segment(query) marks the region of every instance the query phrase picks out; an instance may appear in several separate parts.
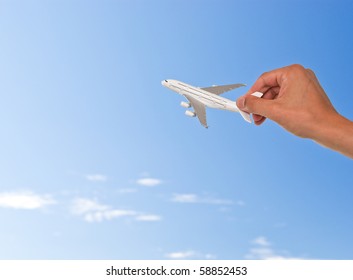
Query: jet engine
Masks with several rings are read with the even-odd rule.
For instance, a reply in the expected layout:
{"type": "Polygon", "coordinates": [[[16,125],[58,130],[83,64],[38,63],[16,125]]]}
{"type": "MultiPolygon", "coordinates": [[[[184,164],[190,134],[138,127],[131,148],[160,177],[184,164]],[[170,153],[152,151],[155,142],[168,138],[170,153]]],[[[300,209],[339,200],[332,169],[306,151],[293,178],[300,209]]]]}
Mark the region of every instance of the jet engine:
{"type": "Polygon", "coordinates": [[[179,104],[183,107],[186,108],[190,108],[191,106],[192,105],[188,102],[185,102],[183,101],[179,104]]]}
{"type": "Polygon", "coordinates": [[[185,111],[185,115],[186,115],[190,117],[195,117],[196,116],[195,112],[194,112],[187,110],[185,111]]]}

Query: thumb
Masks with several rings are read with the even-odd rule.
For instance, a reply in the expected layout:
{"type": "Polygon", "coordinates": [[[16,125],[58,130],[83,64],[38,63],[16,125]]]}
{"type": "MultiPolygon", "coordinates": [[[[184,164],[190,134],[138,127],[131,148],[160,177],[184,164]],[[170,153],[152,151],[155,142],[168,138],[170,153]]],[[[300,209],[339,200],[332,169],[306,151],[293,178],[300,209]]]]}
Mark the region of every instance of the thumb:
{"type": "Polygon", "coordinates": [[[274,106],[273,100],[270,100],[264,99],[250,95],[245,95],[241,97],[236,102],[239,109],[247,112],[259,115],[266,117],[271,118],[273,110],[273,106],[274,106]]]}

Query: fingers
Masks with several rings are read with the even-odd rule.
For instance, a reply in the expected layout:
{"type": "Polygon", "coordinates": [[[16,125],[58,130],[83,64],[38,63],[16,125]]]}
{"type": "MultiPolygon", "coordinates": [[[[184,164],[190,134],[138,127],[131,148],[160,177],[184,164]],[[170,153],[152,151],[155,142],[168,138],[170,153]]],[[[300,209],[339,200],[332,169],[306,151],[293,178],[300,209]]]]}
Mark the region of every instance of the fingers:
{"type": "Polygon", "coordinates": [[[242,110],[251,113],[255,114],[254,116],[254,120],[256,124],[262,123],[265,119],[262,118],[265,117],[271,117],[272,107],[273,109],[274,104],[272,100],[265,99],[256,97],[250,95],[246,95],[241,97],[237,100],[237,106],[242,110]],[[260,116],[255,116],[255,115],[259,115],[260,116]]]}
{"type": "Polygon", "coordinates": [[[294,76],[307,71],[307,75],[311,77],[311,79],[316,79],[315,74],[310,69],[306,69],[300,65],[292,65],[281,68],[268,72],[263,73],[257,80],[245,95],[237,100],[237,104],[240,109],[253,114],[254,123],[258,125],[265,121],[267,117],[271,119],[275,116],[275,106],[280,103],[273,101],[285,93],[283,89],[287,88],[288,83],[293,80],[294,76]],[[250,95],[257,91],[262,92],[263,94],[262,98],[257,98],[250,95]]]}
{"type": "Polygon", "coordinates": [[[283,82],[284,78],[284,68],[280,68],[272,71],[263,73],[257,80],[249,90],[246,94],[250,94],[256,91],[259,91],[265,93],[270,89],[275,88],[280,88],[283,82]]]}
{"type": "Polygon", "coordinates": [[[258,125],[262,124],[266,119],[266,117],[256,114],[253,114],[253,119],[255,124],[258,125]]]}
{"type": "Polygon", "coordinates": [[[264,99],[268,99],[268,100],[272,99],[276,99],[278,96],[280,91],[280,87],[273,87],[268,90],[269,91],[263,92],[263,94],[262,98],[264,99]]]}
{"type": "MultiPolygon", "coordinates": [[[[270,88],[268,91],[263,94],[262,99],[271,100],[275,99],[278,96],[280,89],[279,87],[273,87],[275,88],[270,88]]],[[[262,124],[266,119],[267,118],[261,115],[257,114],[254,113],[253,116],[252,115],[255,124],[258,125],[262,124]]]]}

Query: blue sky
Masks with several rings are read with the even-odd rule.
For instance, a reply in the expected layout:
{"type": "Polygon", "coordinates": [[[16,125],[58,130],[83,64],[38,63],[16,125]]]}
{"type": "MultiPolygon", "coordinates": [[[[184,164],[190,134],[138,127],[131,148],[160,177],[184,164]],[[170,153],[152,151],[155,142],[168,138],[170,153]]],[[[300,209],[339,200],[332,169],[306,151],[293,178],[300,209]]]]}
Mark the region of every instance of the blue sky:
{"type": "MultiPolygon", "coordinates": [[[[352,160],[317,145],[311,141],[292,136],[270,121],[259,127],[245,123],[238,114],[210,109],[207,113],[210,128],[206,130],[194,119],[187,118],[179,104],[183,98],[161,86],[162,79],[176,79],[198,86],[241,82],[251,85],[262,72],[298,62],[314,70],[337,110],[348,118],[353,119],[350,84],[353,71],[352,1],[39,1],[13,1],[0,0],[0,175],[0,259],[260,259],[283,258],[318,259],[353,259],[353,185],[352,160]]],[[[224,95],[233,100],[246,92],[247,86],[224,95]]]]}

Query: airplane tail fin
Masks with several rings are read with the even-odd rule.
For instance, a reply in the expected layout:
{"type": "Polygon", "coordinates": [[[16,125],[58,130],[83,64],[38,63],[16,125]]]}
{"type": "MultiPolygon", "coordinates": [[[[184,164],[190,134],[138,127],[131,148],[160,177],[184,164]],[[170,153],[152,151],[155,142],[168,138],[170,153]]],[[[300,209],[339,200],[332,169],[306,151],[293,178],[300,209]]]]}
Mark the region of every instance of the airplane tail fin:
{"type": "MultiPolygon", "coordinates": [[[[251,118],[249,113],[241,110],[239,109],[238,108],[239,112],[245,121],[250,122],[248,123],[252,123],[251,118]]],[[[252,95],[256,97],[261,98],[263,95],[263,93],[259,92],[255,92],[250,95],[252,95]]]]}

